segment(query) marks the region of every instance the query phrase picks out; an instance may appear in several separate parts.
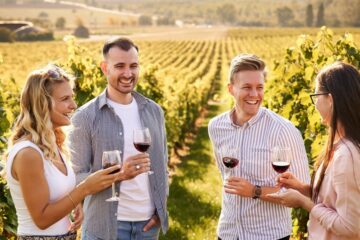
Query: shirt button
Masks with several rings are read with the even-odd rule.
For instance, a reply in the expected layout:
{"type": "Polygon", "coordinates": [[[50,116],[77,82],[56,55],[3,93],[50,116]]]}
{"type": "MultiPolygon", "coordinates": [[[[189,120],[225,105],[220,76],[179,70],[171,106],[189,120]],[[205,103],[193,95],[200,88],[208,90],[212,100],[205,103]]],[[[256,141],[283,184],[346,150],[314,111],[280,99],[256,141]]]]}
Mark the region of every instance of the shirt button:
{"type": "Polygon", "coordinates": [[[119,135],[122,136],[122,132],[119,132],[119,135]]]}

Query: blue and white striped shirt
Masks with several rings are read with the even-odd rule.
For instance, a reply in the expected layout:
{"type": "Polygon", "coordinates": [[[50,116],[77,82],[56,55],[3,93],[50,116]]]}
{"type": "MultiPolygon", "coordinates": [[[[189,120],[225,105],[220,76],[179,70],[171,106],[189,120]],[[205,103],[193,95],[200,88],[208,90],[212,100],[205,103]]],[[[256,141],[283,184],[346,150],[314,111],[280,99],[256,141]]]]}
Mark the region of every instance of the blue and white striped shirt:
{"type": "MultiPolygon", "coordinates": [[[[310,181],[307,157],[302,137],[300,133],[291,122],[265,108],[261,107],[256,115],[242,126],[238,126],[233,123],[231,119],[231,111],[226,112],[212,119],[209,124],[208,128],[210,139],[212,143],[217,164],[224,179],[224,167],[220,157],[220,146],[232,146],[238,149],[237,153],[237,157],[240,161],[238,166],[234,168],[234,175],[245,179],[254,185],[266,186],[270,187],[276,185],[275,181],[277,174],[273,169],[271,165],[271,148],[275,146],[283,146],[290,147],[292,154],[291,165],[289,169],[300,181],[308,183],[310,181]]],[[[234,240],[238,239],[251,240],[270,240],[283,238],[291,234],[291,209],[281,205],[257,199],[248,198],[223,192],[222,208],[217,231],[219,237],[223,240],[234,240]]]]}

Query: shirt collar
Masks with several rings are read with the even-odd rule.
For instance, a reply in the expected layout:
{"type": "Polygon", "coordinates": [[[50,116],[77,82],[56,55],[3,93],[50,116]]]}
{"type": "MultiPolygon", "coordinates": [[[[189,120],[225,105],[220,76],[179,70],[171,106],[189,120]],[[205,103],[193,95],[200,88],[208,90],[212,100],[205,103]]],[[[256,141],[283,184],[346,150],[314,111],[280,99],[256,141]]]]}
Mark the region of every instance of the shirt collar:
{"type": "Polygon", "coordinates": [[[238,125],[233,122],[232,116],[233,112],[234,114],[235,108],[229,111],[228,117],[228,121],[229,119],[231,125],[236,128],[249,127],[253,125],[260,120],[263,115],[265,111],[266,110],[262,107],[260,107],[259,110],[256,115],[251,118],[246,122],[242,125],[238,125]]]}
{"type": "MultiPolygon", "coordinates": [[[[148,99],[142,95],[134,91],[133,90],[132,95],[135,99],[139,107],[139,108],[143,108],[145,105],[149,100],[150,99],[148,99]]],[[[108,104],[107,97],[107,89],[105,89],[99,96],[99,109],[100,109],[106,105],[109,106],[108,104]]]]}

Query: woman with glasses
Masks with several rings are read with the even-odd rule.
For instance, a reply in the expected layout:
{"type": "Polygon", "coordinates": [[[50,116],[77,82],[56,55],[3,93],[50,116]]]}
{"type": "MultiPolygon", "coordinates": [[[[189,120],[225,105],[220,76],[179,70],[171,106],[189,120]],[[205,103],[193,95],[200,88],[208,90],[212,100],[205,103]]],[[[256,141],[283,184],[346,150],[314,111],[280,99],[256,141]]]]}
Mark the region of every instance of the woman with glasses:
{"type": "Polygon", "coordinates": [[[75,176],[70,164],[66,161],[67,153],[65,145],[65,134],[62,127],[70,125],[70,117],[76,106],[71,85],[73,77],[55,65],[48,65],[47,67],[31,72],[22,91],[20,102],[21,106],[20,113],[14,126],[9,142],[9,148],[7,154],[6,177],[15,206],[18,219],[18,227],[17,232],[20,239],[76,239],[76,229],[80,226],[83,217],[81,203],[85,196],[102,190],[110,186],[117,179],[117,174],[110,174],[111,172],[120,168],[120,166],[114,166],[104,170],[100,170],[94,173],[75,186],[75,176]],[[75,221],[71,222],[69,215],[73,211],[75,221]]]}
{"type": "Polygon", "coordinates": [[[310,212],[310,219],[308,227],[309,239],[322,239],[326,240],[339,239],[360,239],[360,75],[357,69],[346,63],[337,62],[322,69],[316,78],[316,86],[315,93],[311,97],[316,109],[320,113],[323,124],[329,127],[328,140],[322,154],[319,158],[311,185],[307,185],[300,182],[290,173],[283,173],[278,180],[281,185],[289,188],[287,192],[277,195],[272,194],[272,198],[279,199],[282,204],[291,207],[302,207],[310,212]]]}

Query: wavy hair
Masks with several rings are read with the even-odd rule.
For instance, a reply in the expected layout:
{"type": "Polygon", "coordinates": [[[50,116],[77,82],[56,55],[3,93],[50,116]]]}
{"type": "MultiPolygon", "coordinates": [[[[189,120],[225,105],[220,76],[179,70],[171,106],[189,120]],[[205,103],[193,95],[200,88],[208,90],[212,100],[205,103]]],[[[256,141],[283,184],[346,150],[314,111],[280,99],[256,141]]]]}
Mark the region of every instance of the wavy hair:
{"type": "Polygon", "coordinates": [[[323,165],[320,174],[319,180],[314,187],[314,180],[315,172],[313,176],[311,186],[313,190],[312,195],[312,199],[316,202],[326,170],[332,158],[335,146],[334,144],[335,136],[339,131],[339,126],[343,129],[344,135],[340,136],[347,139],[350,141],[360,150],[360,96],[360,72],[352,65],[340,62],[336,62],[320,70],[316,78],[318,82],[320,91],[330,93],[333,99],[332,112],[329,129],[329,136],[325,147],[322,154],[318,158],[316,166],[316,171],[322,163],[323,165]]]}
{"type": "Polygon", "coordinates": [[[12,134],[9,140],[9,146],[13,145],[17,142],[23,140],[30,140],[40,148],[44,153],[46,159],[54,160],[58,153],[57,149],[66,152],[65,145],[65,133],[62,128],[58,128],[54,129],[51,121],[50,114],[53,107],[52,93],[57,84],[68,82],[73,86],[74,77],[56,65],[50,64],[43,68],[32,71],[27,78],[26,82],[21,94],[20,103],[20,113],[14,125],[12,134]]]}
{"type": "Polygon", "coordinates": [[[233,58],[230,65],[229,76],[229,83],[234,83],[234,75],[239,72],[242,71],[262,71],[265,79],[267,74],[265,62],[262,60],[257,56],[253,54],[249,54],[245,53],[237,56],[233,58]]]}

